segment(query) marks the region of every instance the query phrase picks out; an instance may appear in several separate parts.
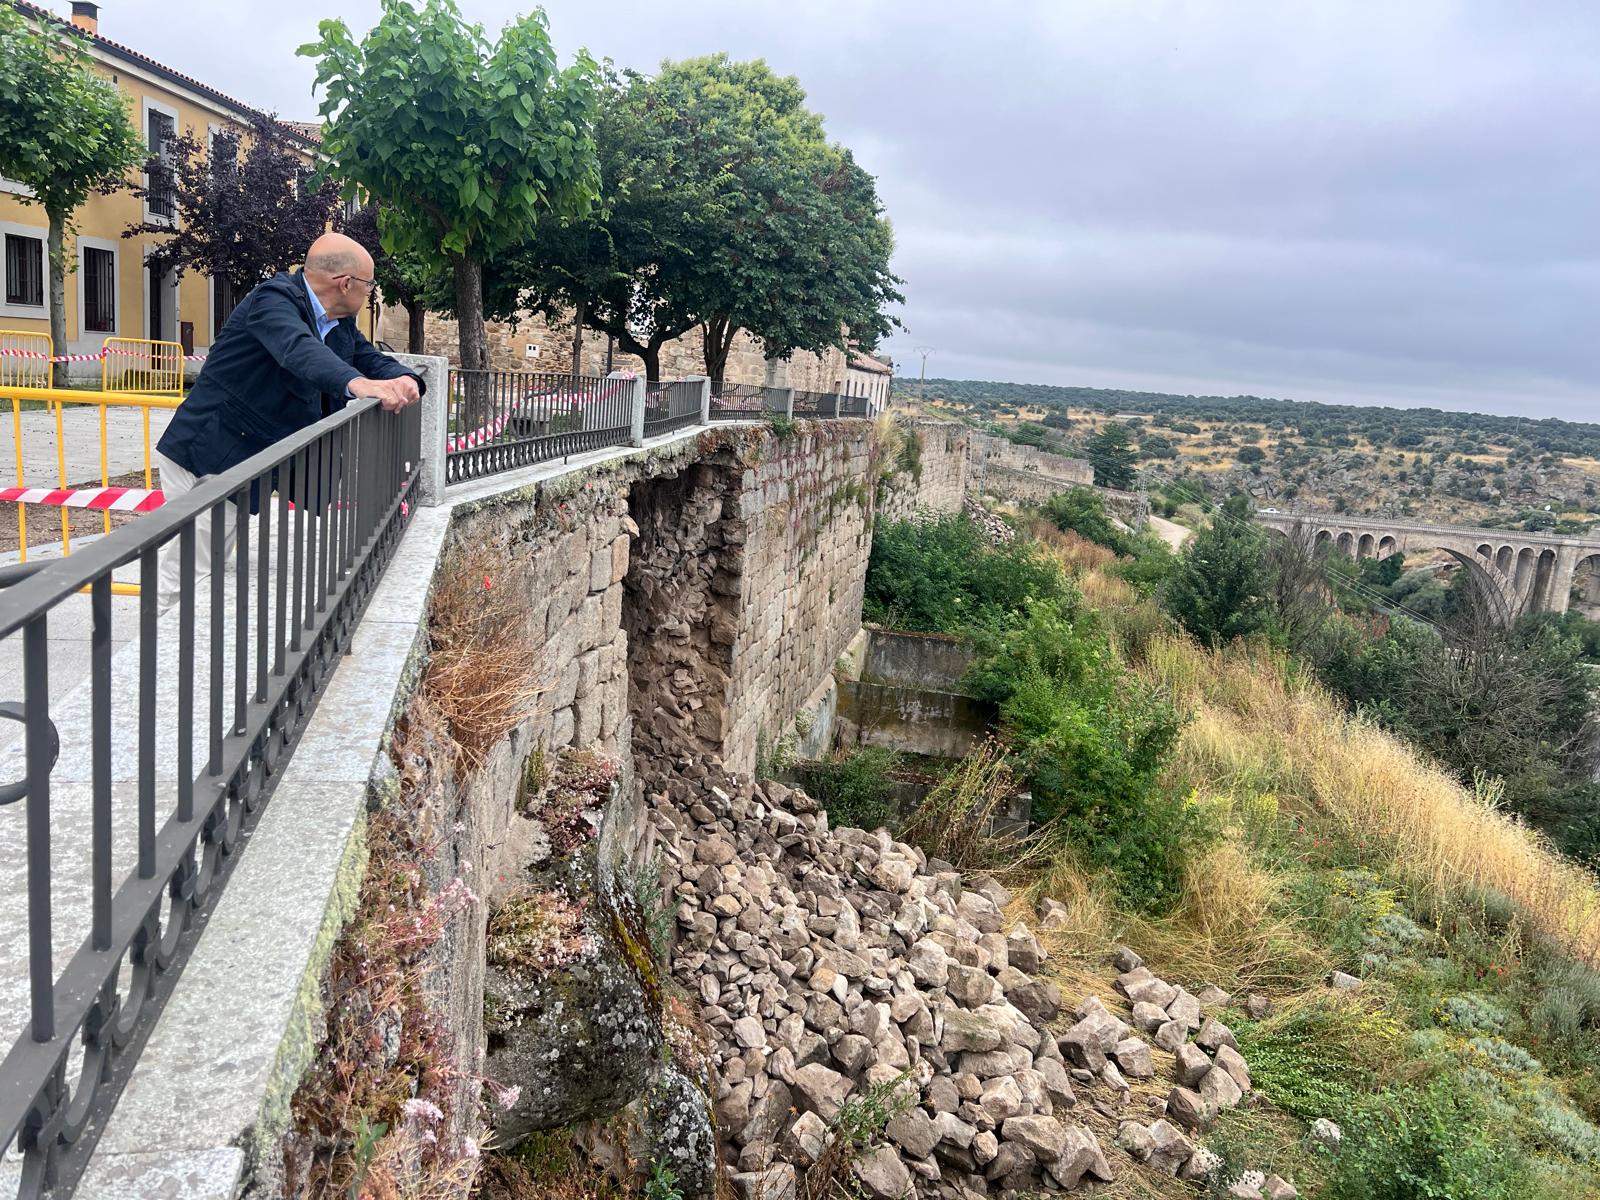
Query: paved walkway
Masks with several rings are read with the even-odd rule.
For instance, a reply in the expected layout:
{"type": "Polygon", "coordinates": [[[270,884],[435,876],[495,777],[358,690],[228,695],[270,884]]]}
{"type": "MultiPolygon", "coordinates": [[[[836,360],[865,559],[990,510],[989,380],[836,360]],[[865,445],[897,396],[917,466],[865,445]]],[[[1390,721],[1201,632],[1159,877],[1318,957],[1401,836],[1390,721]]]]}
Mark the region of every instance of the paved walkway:
{"type": "MultiPolygon", "coordinates": [[[[98,483],[101,477],[100,412],[95,406],[67,405],[61,419],[68,484],[98,483]]],[[[23,483],[30,486],[60,486],[56,415],[47,410],[22,412],[23,483]]],[[[107,409],[107,453],[110,477],[144,468],[144,410],[125,408],[107,409]]],[[[8,484],[16,483],[16,439],[14,421],[10,412],[0,411],[0,476],[8,484]]],[[[171,418],[173,410],[153,409],[149,411],[150,442],[152,449],[171,418]]]]}

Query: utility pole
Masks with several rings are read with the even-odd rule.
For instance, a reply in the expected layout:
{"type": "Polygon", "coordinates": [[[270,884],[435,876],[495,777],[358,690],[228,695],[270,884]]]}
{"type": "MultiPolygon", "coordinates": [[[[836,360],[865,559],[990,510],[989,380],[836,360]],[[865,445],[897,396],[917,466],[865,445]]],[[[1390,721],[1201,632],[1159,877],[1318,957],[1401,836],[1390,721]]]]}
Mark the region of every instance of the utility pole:
{"type": "Polygon", "coordinates": [[[935,352],[933,347],[919,346],[913,351],[921,355],[921,370],[918,384],[925,383],[926,377],[926,364],[928,356],[935,352]]]}

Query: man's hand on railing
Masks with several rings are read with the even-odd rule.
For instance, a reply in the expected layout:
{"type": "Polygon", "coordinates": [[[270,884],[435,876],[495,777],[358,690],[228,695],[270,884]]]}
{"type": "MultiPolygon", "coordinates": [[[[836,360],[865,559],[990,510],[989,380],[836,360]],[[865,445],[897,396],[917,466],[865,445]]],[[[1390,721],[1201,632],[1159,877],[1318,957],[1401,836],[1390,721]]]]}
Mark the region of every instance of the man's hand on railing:
{"type": "Polygon", "coordinates": [[[389,412],[396,412],[420,399],[420,391],[414,377],[407,375],[393,379],[377,380],[363,377],[353,380],[348,386],[352,395],[358,397],[372,396],[378,398],[383,409],[389,412]]]}

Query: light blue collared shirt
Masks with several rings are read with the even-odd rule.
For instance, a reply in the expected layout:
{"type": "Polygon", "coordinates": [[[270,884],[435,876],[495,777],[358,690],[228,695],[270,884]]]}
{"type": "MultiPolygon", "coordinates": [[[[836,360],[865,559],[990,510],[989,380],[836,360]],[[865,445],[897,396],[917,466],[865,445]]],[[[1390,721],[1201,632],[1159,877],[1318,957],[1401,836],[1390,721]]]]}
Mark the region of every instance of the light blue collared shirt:
{"type": "Polygon", "coordinates": [[[308,282],[302,274],[302,280],[309,297],[319,338],[325,341],[328,334],[338,323],[337,319],[328,316],[322,303],[308,282]]]}

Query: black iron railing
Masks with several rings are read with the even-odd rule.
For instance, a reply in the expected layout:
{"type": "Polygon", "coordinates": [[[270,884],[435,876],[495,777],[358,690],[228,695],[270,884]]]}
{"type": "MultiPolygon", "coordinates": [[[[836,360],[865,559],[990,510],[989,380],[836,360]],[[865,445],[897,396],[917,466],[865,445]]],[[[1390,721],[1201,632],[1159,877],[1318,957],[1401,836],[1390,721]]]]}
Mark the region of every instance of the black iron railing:
{"type": "Polygon", "coordinates": [[[450,370],[450,402],[446,448],[446,483],[462,481],[629,442],[632,426],[634,379],[626,376],[596,377],[509,371],[450,370]]]}
{"type": "Polygon", "coordinates": [[[699,380],[663,381],[648,387],[645,403],[644,432],[646,437],[658,436],[694,425],[700,422],[703,381],[699,380]]]}
{"type": "Polygon", "coordinates": [[[838,415],[839,396],[831,392],[796,390],[794,394],[793,415],[797,418],[831,418],[838,415]]]}
{"type": "Polygon", "coordinates": [[[842,418],[864,418],[870,415],[871,411],[869,398],[863,395],[844,394],[837,397],[835,416],[842,418]]]}
{"type": "Polygon", "coordinates": [[[788,390],[757,385],[713,382],[710,415],[712,421],[760,420],[787,415],[788,390]]]}
{"type": "Polygon", "coordinates": [[[406,527],[421,448],[417,407],[390,414],[362,399],[69,556],[0,573],[0,651],[22,664],[21,744],[0,750],[0,784],[12,784],[16,802],[0,807],[0,847],[13,864],[26,860],[26,919],[0,928],[0,960],[19,965],[0,985],[0,1145],[20,1150],[22,1200],[70,1192],[185,959],[315,702],[406,527]],[[113,573],[138,581],[137,648],[113,656],[113,573]],[[90,631],[87,685],[63,692],[67,643],[52,640],[52,622],[67,628],[86,620],[90,631]],[[161,612],[162,554],[173,554],[175,604],[161,612]],[[228,529],[238,537],[231,570],[222,569],[228,529]],[[196,566],[201,545],[218,568],[202,576],[196,566]]]}

